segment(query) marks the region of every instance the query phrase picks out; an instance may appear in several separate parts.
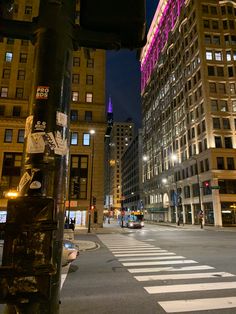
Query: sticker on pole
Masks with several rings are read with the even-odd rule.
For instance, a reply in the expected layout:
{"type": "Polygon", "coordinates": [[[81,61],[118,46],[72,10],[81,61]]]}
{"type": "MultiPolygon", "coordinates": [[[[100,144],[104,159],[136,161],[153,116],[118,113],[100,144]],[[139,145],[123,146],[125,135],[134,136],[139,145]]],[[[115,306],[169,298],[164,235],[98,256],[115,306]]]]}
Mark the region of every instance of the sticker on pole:
{"type": "Polygon", "coordinates": [[[39,100],[48,99],[49,89],[49,87],[47,86],[38,86],[36,92],[36,99],[39,100]]]}
{"type": "Polygon", "coordinates": [[[45,145],[44,141],[43,136],[45,133],[43,132],[39,132],[37,133],[31,133],[28,137],[26,152],[29,153],[33,153],[31,154],[38,153],[43,153],[45,149],[45,145]]]}
{"type": "Polygon", "coordinates": [[[56,121],[57,125],[64,127],[67,127],[67,115],[61,112],[57,111],[56,114],[56,121]]]}

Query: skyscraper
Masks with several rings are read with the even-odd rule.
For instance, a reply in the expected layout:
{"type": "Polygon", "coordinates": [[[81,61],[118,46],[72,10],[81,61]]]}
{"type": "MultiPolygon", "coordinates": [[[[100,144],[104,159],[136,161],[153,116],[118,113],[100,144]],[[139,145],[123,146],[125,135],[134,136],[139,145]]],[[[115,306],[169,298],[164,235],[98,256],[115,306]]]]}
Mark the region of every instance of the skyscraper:
{"type": "Polygon", "coordinates": [[[203,211],[205,224],[220,226],[225,225],[236,225],[236,172],[235,168],[236,156],[236,71],[235,65],[236,55],[236,1],[208,1],[160,0],[148,34],[147,44],[142,51],[141,60],[142,82],[142,93],[143,139],[145,160],[143,164],[144,175],[143,180],[145,195],[145,207],[153,219],[176,222],[181,215],[185,223],[195,224],[199,222],[199,212],[203,211]]]}
{"type": "MultiPolygon", "coordinates": [[[[104,157],[104,135],[106,126],[105,119],[105,52],[101,50],[86,50],[79,48],[73,55],[73,66],[71,82],[71,89],[70,134],[70,177],[68,181],[68,192],[66,206],[69,211],[67,215],[71,218],[76,218],[76,225],[86,225],[92,185],[93,196],[96,200],[95,210],[92,214],[92,224],[102,225],[104,192],[103,190],[104,170],[102,161],[104,157]],[[91,178],[93,146],[94,142],[94,167],[93,176],[91,178]],[[90,130],[96,131],[92,136],[90,130]]],[[[30,41],[11,38],[1,38],[0,47],[0,69],[1,73],[0,94],[0,210],[4,211],[8,200],[4,197],[8,190],[15,189],[19,183],[24,139],[24,130],[25,120],[29,114],[29,99],[32,89],[32,70],[34,66],[34,58],[35,48],[30,41]]],[[[39,0],[29,1],[19,0],[14,6],[12,19],[30,21],[37,16],[39,8],[39,0]]],[[[79,2],[77,0],[76,23],[79,23],[79,2]]]]}

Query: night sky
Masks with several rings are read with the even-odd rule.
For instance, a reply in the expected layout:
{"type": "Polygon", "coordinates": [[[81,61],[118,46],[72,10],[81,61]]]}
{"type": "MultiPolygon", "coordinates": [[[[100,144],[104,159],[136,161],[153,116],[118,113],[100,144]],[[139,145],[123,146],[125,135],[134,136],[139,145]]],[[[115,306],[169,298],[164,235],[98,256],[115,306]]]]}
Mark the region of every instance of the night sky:
{"type": "MultiPolygon", "coordinates": [[[[141,127],[141,114],[140,91],[140,66],[139,61],[136,56],[136,51],[121,50],[119,51],[108,51],[107,54],[106,77],[106,92],[107,104],[109,96],[110,96],[112,100],[114,116],[114,121],[124,121],[130,117],[136,123],[137,127],[141,127]]],[[[146,3],[147,19],[148,29],[156,9],[159,0],[147,0],[146,3]]]]}

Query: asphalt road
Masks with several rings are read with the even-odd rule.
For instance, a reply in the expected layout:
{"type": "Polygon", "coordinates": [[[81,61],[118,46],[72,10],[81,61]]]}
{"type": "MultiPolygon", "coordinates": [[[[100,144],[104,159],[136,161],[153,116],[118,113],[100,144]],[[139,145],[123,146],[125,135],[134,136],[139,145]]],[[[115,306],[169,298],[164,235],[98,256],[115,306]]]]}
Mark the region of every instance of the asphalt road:
{"type": "Polygon", "coordinates": [[[61,313],[66,314],[109,314],[132,314],[193,313],[236,314],[236,249],[235,232],[219,231],[214,229],[208,230],[197,228],[178,229],[164,226],[146,225],[142,230],[126,230],[122,235],[119,231],[108,234],[104,233],[95,235],[78,235],[82,239],[88,238],[100,242],[100,248],[93,251],[82,252],[78,260],[72,264],[62,289],[61,302],[61,313]]]}
{"type": "MultiPolygon", "coordinates": [[[[68,267],[63,269],[61,297],[61,314],[161,314],[167,313],[194,314],[236,314],[236,229],[227,231],[227,229],[201,229],[197,227],[174,228],[167,226],[147,225],[141,230],[122,229],[114,225],[96,233],[75,235],[77,240],[92,241],[99,243],[97,249],[81,251],[79,258],[68,267]]],[[[3,309],[0,305],[0,314],[3,309]]]]}

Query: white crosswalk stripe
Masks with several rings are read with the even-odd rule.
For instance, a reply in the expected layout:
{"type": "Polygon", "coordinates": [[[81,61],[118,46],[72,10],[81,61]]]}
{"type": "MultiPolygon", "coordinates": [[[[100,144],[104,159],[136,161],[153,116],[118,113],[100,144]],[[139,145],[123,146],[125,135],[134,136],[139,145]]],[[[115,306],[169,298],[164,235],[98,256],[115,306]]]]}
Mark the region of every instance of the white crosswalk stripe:
{"type": "Polygon", "coordinates": [[[236,306],[236,297],[226,297],[222,298],[206,298],[198,299],[182,300],[168,301],[158,302],[167,313],[181,313],[188,312],[190,313],[197,310],[199,311],[208,310],[215,310],[231,308],[235,308],[236,306]]]}
{"type": "MultiPolygon", "coordinates": [[[[153,295],[161,295],[163,299],[157,303],[163,308],[166,313],[181,313],[199,311],[204,311],[226,309],[236,309],[236,297],[227,296],[227,291],[225,297],[213,298],[205,298],[204,292],[209,291],[225,291],[232,289],[236,289],[236,281],[229,281],[231,278],[235,278],[235,275],[227,272],[220,272],[214,271],[214,267],[207,265],[198,265],[197,261],[186,258],[182,256],[177,256],[176,253],[168,251],[150,244],[128,237],[126,246],[126,237],[123,235],[117,235],[99,235],[100,240],[107,246],[114,255],[131,274],[140,274],[133,277],[140,282],[145,282],[144,290],[153,295]],[[187,292],[198,293],[198,298],[192,299],[185,294],[185,298],[181,299],[178,297],[179,293],[189,293],[187,292]],[[176,295],[176,300],[173,300],[173,296],[169,301],[168,294],[176,295]],[[160,284],[149,286],[149,282],[153,284],[155,281],[160,284]],[[199,298],[199,293],[202,294],[202,298],[199,298]],[[199,280],[205,281],[199,283],[199,280]],[[226,277],[228,281],[224,281],[226,277]],[[191,279],[191,283],[187,282],[191,279]],[[181,282],[184,279],[184,283],[181,282]]],[[[160,230],[177,231],[168,228],[160,230]]]]}

